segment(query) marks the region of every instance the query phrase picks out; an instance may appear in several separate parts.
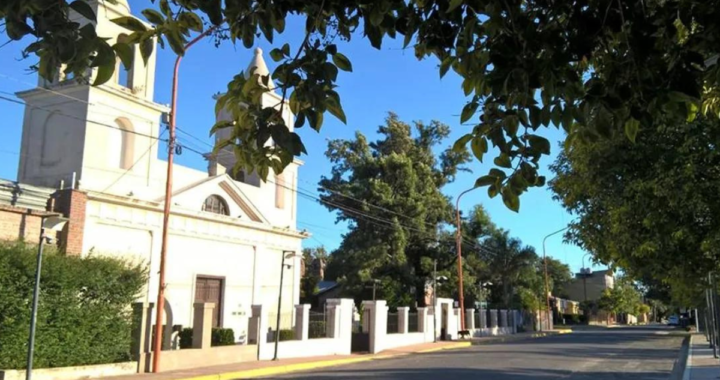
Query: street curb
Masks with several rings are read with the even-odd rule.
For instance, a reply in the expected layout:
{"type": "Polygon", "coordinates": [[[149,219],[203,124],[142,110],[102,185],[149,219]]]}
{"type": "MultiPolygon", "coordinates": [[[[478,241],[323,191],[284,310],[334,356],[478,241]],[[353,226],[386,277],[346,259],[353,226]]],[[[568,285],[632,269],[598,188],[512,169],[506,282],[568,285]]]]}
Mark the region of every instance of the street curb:
{"type": "MultiPolygon", "coordinates": [[[[690,380],[691,369],[692,357],[692,348],[691,350],[692,345],[693,335],[691,335],[686,339],[687,343],[687,352],[685,356],[684,364],[684,368],[682,374],[682,380],[690,380]]],[[[681,354],[682,356],[682,349],[681,354]]]]}
{"type": "Polygon", "coordinates": [[[670,377],[671,380],[689,380],[690,376],[690,370],[688,365],[691,355],[691,350],[690,348],[692,339],[692,335],[686,335],[683,339],[678,357],[674,362],[670,377]]]}
{"type": "Polygon", "coordinates": [[[182,378],[177,380],[223,380],[244,379],[286,374],[296,372],[330,367],[351,364],[362,362],[395,358],[415,354],[427,353],[455,349],[466,348],[471,346],[470,342],[459,342],[450,345],[422,350],[422,351],[392,354],[369,355],[364,357],[350,358],[291,364],[284,366],[271,367],[222,373],[216,374],[182,378]]]}
{"type": "Polygon", "coordinates": [[[568,334],[572,333],[573,331],[569,329],[563,329],[552,331],[535,333],[527,336],[518,336],[514,335],[502,336],[497,337],[494,339],[483,340],[473,341],[471,345],[485,345],[489,344],[510,342],[515,341],[519,341],[557,335],[568,334]]]}
{"type": "Polygon", "coordinates": [[[470,347],[472,346],[472,342],[459,342],[450,346],[446,346],[434,348],[427,349],[415,352],[418,353],[428,353],[447,350],[457,349],[470,347]]]}

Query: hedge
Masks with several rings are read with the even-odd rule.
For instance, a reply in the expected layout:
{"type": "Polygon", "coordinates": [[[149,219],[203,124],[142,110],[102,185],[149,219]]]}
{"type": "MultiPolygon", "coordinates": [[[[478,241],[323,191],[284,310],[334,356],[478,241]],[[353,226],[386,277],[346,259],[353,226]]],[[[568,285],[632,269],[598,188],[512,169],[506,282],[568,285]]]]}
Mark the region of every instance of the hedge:
{"type": "MultiPolygon", "coordinates": [[[[222,346],[235,345],[235,340],[234,331],[229,328],[212,328],[211,333],[211,346],[222,346]]],[[[179,333],[180,347],[181,349],[192,348],[193,336],[193,328],[185,328],[179,333]]]]}
{"type": "MultiPolygon", "coordinates": [[[[144,264],[131,264],[118,259],[93,256],[82,258],[59,254],[49,245],[45,251],[42,268],[34,358],[34,367],[41,368],[111,363],[130,360],[132,313],[131,305],[136,299],[147,280],[147,270],[144,264]]],[[[36,262],[37,247],[20,243],[0,243],[0,369],[25,369],[27,347],[36,262]]]]}

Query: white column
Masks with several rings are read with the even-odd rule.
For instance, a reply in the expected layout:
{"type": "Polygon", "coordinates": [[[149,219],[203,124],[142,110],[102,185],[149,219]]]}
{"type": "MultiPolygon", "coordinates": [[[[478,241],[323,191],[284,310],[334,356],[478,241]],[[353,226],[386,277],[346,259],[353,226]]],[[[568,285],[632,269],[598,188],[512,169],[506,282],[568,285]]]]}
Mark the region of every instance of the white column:
{"type": "Polygon", "coordinates": [[[258,360],[265,360],[272,359],[274,352],[273,353],[274,345],[267,343],[268,323],[268,309],[261,304],[259,305],[252,305],[252,310],[251,325],[249,329],[250,332],[256,331],[256,340],[258,348],[258,360]]]}
{"type": "Polygon", "coordinates": [[[311,305],[308,304],[295,305],[295,338],[298,340],[308,340],[309,328],[309,313],[311,305]]]}
{"type": "Polygon", "coordinates": [[[474,317],[475,313],[475,309],[471,308],[467,308],[465,312],[465,318],[466,320],[465,325],[466,329],[471,331],[475,329],[476,329],[475,324],[475,319],[474,317]]]}
{"type": "Polygon", "coordinates": [[[363,306],[369,313],[369,327],[370,353],[376,353],[381,352],[384,346],[384,342],[387,332],[387,314],[388,308],[386,305],[386,301],[382,300],[376,301],[363,301],[363,306]]]}
{"type": "Polygon", "coordinates": [[[254,246],[253,248],[254,252],[253,257],[252,297],[251,304],[258,305],[263,303],[261,290],[262,290],[261,282],[260,278],[263,276],[261,274],[260,263],[263,252],[263,248],[260,246],[254,246]]]}
{"type": "Polygon", "coordinates": [[[420,307],[417,309],[418,319],[418,332],[426,333],[426,336],[428,331],[432,329],[433,328],[428,325],[428,323],[432,323],[432,321],[428,322],[428,308],[426,307],[420,307]]]}
{"type": "Polygon", "coordinates": [[[407,334],[408,332],[409,327],[408,325],[409,307],[399,307],[397,308],[398,312],[398,333],[403,334],[407,334]]]}

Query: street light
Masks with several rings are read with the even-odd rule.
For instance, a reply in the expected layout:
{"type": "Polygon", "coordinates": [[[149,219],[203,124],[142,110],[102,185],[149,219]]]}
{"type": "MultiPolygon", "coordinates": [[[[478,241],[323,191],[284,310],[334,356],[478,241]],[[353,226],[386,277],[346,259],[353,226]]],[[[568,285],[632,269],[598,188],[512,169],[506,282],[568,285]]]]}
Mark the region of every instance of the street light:
{"type": "Polygon", "coordinates": [[[27,358],[26,380],[31,380],[32,376],[32,372],[34,349],[35,332],[36,328],[39,291],[41,276],[42,258],[44,245],[46,241],[50,244],[52,238],[46,235],[46,230],[54,231],[58,231],[62,230],[68,219],[56,215],[50,216],[42,217],[38,251],[36,269],[31,316],[29,338],[27,358]]]}
{"type": "Polygon", "coordinates": [[[285,264],[285,259],[290,259],[296,257],[303,257],[299,255],[294,251],[283,251],[282,254],[281,266],[280,281],[280,285],[278,299],[278,305],[276,321],[275,341],[274,354],[274,358],[271,360],[278,361],[278,351],[280,332],[279,326],[280,326],[281,307],[282,301],[282,292],[284,273],[284,269],[288,269],[292,266],[289,264],[285,264]]]}
{"type": "MultiPolygon", "coordinates": [[[[571,227],[569,226],[566,227],[551,233],[545,236],[543,240],[543,256],[544,266],[545,288],[546,297],[547,317],[548,328],[549,326],[551,317],[550,302],[550,296],[549,285],[547,264],[547,260],[545,246],[546,239],[566,230],[571,227]]],[[[539,324],[542,330],[542,323],[539,324]]]]}
{"type": "Polygon", "coordinates": [[[376,299],[376,291],[377,285],[381,283],[381,280],[377,279],[372,279],[372,286],[366,286],[367,289],[372,288],[372,300],[375,301],[376,299]]]}
{"type": "Polygon", "coordinates": [[[456,244],[458,268],[458,282],[459,304],[460,308],[461,330],[465,330],[464,307],[463,280],[461,247],[462,243],[461,221],[460,214],[459,203],[462,196],[467,193],[478,188],[477,186],[461,192],[456,201],[456,244]]]}

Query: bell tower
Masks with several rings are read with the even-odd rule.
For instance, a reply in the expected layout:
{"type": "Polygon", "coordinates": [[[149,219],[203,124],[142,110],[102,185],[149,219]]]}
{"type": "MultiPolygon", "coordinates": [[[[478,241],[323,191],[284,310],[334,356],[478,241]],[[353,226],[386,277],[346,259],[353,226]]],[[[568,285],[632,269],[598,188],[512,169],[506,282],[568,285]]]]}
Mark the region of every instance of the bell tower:
{"type": "MultiPolygon", "coordinates": [[[[64,186],[124,195],[157,185],[152,177],[152,167],[157,157],[161,115],[169,109],[153,101],[156,48],[145,66],[136,45],[132,64],[126,68],[118,59],[113,77],[101,86],[90,86],[97,70],[87,72],[87,82],[62,73],[64,67],[52,82],[39,77],[38,87],[16,94],[26,102],[18,177],[19,182],[39,186],[56,187],[63,181],[64,186]]],[[[105,1],[89,1],[97,17],[97,22],[93,22],[76,13],[71,12],[71,19],[81,24],[94,23],[98,36],[111,38],[108,43],[113,44],[118,35],[132,33],[109,20],[131,15],[127,0],[118,0],[115,4],[105,1]]]]}

